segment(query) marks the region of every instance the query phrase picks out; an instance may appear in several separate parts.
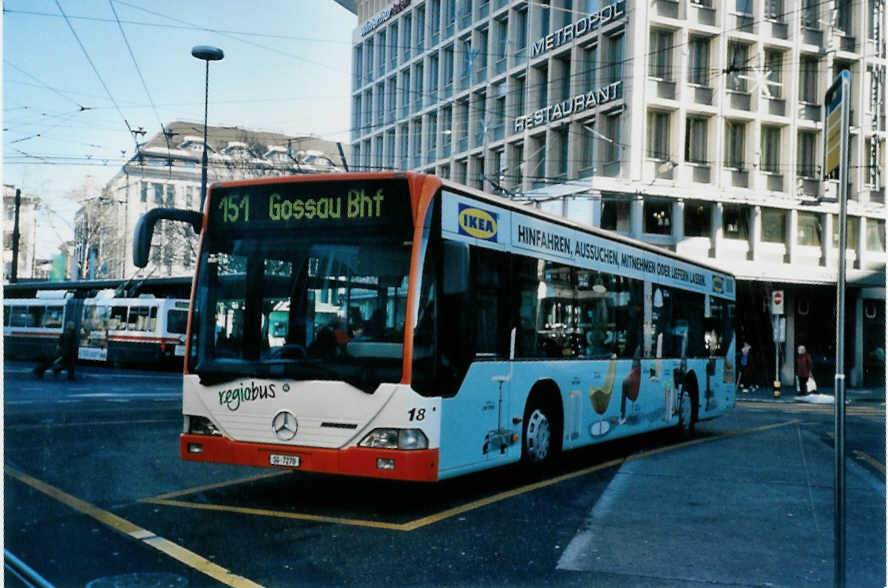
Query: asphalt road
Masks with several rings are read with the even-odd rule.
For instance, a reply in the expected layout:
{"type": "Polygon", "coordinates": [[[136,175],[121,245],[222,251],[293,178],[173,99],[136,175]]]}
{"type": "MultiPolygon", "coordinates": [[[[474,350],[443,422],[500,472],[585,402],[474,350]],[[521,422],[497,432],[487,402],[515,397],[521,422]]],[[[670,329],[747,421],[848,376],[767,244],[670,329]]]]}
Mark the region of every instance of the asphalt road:
{"type": "MultiPolygon", "coordinates": [[[[832,407],[791,404],[742,403],[730,414],[699,426],[698,439],[682,444],[672,434],[658,433],[567,454],[556,470],[534,479],[511,467],[429,485],[408,484],[180,462],[176,437],[181,429],[179,375],[168,373],[83,368],[74,382],[32,379],[28,364],[8,362],[4,372],[4,547],[56,586],[292,586],[296,585],[535,586],[695,586],[832,585],[832,407]]],[[[847,426],[847,577],[849,586],[885,585],[885,407],[879,403],[849,406],[847,426]]],[[[7,571],[7,586],[22,585],[7,571]]]]}

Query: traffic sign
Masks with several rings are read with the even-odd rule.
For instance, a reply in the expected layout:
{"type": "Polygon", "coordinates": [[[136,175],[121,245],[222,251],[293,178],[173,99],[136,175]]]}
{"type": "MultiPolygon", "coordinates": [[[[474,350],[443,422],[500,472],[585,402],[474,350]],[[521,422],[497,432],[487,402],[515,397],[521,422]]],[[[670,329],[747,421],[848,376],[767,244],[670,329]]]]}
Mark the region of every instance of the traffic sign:
{"type": "Polygon", "coordinates": [[[774,315],[784,315],[784,294],[783,290],[776,290],[772,292],[771,301],[771,313],[774,315]]]}
{"type": "Polygon", "coordinates": [[[825,138],[824,179],[839,179],[839,170],[842,165],[842,148],[847,141],[848,129],[848,124],[846,112],[847,108],[842,108],[850,99],[850,73],[843,69],[825,95],[826,131],[825,138]],[[847,90],[845,85],[847,81],[847,90]]]}

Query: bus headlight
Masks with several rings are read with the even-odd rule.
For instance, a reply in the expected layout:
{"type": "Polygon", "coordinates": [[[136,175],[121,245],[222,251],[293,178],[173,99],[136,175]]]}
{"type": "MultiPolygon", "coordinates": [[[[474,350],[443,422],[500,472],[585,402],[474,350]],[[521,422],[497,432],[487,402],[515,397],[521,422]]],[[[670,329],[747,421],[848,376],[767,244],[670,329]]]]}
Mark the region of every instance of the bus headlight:
{"type": "Polygon", "coordinates": [[[360,441],[359,446],[362,447],[388,449],[413,450],[424,449],[428,449],[428,440],[424,433],[419,429],[409,429],[379,428],[372,431],[360,441]]]}
{"type": "Polygon", "coordinates": [[[185,415],[186,422],[185,431],[191,434],[208,435],[221,435],[221,433],[211,421],[205,417],[199,416],[195,416],[185,415]]]}

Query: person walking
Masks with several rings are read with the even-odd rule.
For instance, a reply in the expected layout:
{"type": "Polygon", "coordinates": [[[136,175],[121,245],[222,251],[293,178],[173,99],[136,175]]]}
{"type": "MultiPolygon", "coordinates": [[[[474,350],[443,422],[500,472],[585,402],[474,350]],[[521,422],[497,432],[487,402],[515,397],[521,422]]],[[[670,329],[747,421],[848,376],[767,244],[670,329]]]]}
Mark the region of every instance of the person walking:
{"type": "Polygon", "coordinates": [[[798,394],[803,397],[808,394],[808,381],[812,374],[813,366],[813,361],[810,354],[808,354],[804,345],[800,345],[797,350],[796,367],[796,374],[798,378],[798,383],[799,387],[798,394]]]}
{"type": "Polygon", "coordinates": [[[45,371],[50,368],[55,376],[63,369],[67,371],[67,380],[75,380],[75,363],[78,344],[75,324],[69,321],[59,339],[56,350],[56,355],[52,361],[45,362],[34,369],[34,375],[42,380],[45,371]]]}
{"type": "Polygon", "coordinates": [[[754,360],[751,351],[751,346],[748,342],[744,342],[739,359],[740,375],[738,382],[738,388],[743,392],[753,391],[758,388],[754,383],[755,376],[754,367],[754,360]]]}

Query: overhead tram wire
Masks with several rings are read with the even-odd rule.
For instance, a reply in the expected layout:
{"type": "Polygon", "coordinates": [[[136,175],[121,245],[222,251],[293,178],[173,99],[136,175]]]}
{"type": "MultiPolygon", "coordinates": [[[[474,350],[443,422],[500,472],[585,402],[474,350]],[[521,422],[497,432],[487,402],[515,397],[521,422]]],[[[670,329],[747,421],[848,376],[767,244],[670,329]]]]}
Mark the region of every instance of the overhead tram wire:
{"type": "Polygon", "coordinates": [[[35,81],[39,83],[40,87],[47,89],[64,99],[70,102],[72,102],[79,107],[79,111],[91,110],[90,108],[85,106],[78,101],[62,92],[62,91],[48,84],[27,71],[9,61],[8,59],[4,58],[3,61],[6,65],[12,68],[35,81]]]}
{"type": "MultiPolygon", "coordinates": [[[[171,178],[172,172],[172,159],[170,143],[170,137],[160,117],[159,113],[150,93],[146,82],[139,66],[115,8],[113,0],[107,0],[117,22],[120,32],[144,89],[150,104],[159,124],[165,139],[171,178]]],[[[138,141],[135,149],[139,149],[138,141]]]]}
{"type": "MultiPolygon", "coordinates": [[[[68,18],[61,5],[59,0],[55,0],[58,9],[64,18],[69,28],[80,46],[83,53],[115,108],[123,120],[130,134],[133,134],[133,129],[121,110],[117,102],[111,93],[108,87],[94,63],[79,36],[68,18]]],[[[138,144],[136,141],[136,150],[138,150],[138,144]]]]}

